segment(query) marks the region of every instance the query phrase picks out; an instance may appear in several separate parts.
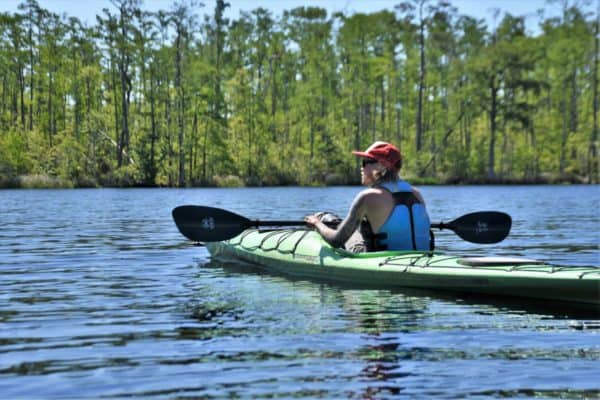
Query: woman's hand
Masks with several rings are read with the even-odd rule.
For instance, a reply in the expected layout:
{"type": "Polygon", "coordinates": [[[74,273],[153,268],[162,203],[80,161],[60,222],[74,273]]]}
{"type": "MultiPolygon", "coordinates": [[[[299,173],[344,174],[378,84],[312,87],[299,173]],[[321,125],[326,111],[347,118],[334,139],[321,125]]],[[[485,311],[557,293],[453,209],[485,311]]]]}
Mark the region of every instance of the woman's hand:
{"type": "Polygon", "coordinates": [[[319,218],[314,215],[308,215],[304,217],[304,220],[307,225],[311,227],[315,227],[320,221],[319,218]]]}

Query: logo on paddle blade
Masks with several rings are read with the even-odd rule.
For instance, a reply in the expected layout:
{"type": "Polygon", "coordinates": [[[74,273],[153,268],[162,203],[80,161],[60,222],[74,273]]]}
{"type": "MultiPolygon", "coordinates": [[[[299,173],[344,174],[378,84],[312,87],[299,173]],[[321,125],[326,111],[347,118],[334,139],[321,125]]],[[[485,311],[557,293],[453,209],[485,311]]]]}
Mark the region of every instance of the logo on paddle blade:
{"type": "Polygon", "coordinates": [[[211,231],[215,229],[215,225],[214,218],[210,217],[208,217],[201,220],[201,228],[205,230],[211,230],[211,231]]]}
{"type": "Polygon", "coordinates": [[[478,220],[477,225],[475,230],[476,234],[485,233],[489,231],[488,224],[484,222],[478,220]]]}

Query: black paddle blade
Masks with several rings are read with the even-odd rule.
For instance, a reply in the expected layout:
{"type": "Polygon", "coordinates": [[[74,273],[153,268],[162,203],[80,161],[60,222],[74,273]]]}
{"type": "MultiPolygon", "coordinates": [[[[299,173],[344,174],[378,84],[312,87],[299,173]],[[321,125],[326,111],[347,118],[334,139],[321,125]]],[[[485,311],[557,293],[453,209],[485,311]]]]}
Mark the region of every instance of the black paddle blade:
{"type": "Polygon", "coordinates": [[[201,206],[187,205],[173,208],[172,215],[176,225],[181,234],[193,241],[200,242],[209,242],[226,240],[234,237],[253,225],[252,221],[244,217],[222,209],[201,206]]]}
{"type": "Polygon", "coordinates": [[[463,239],[474,243],[487,244],[497,243],[503,240],[508,234],[511,228],[512,220],[508,214],[496,211],[487,211],[483,212],[476,212],[464,215],[447,224],[442,223],[439,227],[453,230],[457,235],[463,239]]]}

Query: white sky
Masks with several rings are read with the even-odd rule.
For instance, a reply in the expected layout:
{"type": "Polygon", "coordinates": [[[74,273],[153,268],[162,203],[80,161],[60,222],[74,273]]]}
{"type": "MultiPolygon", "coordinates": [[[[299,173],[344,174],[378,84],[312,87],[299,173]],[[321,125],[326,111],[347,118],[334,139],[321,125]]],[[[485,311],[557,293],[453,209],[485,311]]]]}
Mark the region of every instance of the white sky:
{"type": "MultiPolygon", "coordinates": [[[[490,27],[493,23],[493,9],[501,9],[501,15],[507,12],[516,15],[526,16],[527,28],[530,32],[536,32],[540,20],[536,12],[543,8],[545,17],[560,15],[562,7],[562,0],[557,1],[539,0],[448,0],[452,5],[458,9],[459,14],[463,14],[480,19],[485,19],[490,27]]],[[[329,13],[340,11],[348,13],[357,12],[369,13],[384,9],[393,10],[395,5],[403,0],[228,0],[231,6],[227,11],[227,17],[234,19],[239,17],[240,10],[249,11],[259,7],[270,9],[275,17],[285,11],[301,6],[316,6],[326,8],[329,13]]],[[[95,24],[95,14],[101,14],[103,8],[112,8],[111,0],[38,0],[39,4],[47,9],[60,14],[65,13],[69,16],[75,16],[85,22],[95,24]]],[[[154,11],[161,9],[168,11],[175,0],[145,0],[143,8],[154,11]]],[[[0,12],[15,12],[22,1],[18,0],[0,0],[0,12]]],[[[198,0],[206,5],[198,14],[212,14],[216,0],[198,0]]],[[[569,0],[569,4],[576,1],[589,3],[584,9],[594,12],[598,9],[599,0],[569,0]]]]}

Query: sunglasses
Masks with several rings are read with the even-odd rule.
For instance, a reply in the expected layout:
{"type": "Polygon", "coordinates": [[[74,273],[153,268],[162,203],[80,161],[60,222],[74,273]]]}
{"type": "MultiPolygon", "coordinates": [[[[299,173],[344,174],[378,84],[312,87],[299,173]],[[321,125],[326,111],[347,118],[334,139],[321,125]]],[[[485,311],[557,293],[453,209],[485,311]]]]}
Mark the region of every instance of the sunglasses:
{"type": "Polygon", "coordinates": [[[371,164],[377,163],[378,161],[374,159],[367,158],[363,158],[362,161],[362,167],[364,168],[366,165],[371,164]]]}

